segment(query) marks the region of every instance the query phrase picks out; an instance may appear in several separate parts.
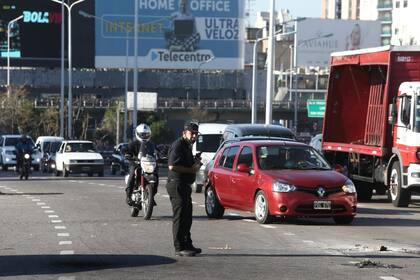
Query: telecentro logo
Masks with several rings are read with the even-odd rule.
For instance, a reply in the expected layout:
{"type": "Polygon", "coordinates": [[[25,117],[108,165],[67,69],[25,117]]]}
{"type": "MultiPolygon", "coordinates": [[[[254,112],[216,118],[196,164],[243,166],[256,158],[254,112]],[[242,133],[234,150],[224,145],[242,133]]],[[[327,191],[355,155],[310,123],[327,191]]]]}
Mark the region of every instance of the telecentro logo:
{"type": "Polygon", "coordinates": [[[61,13],[53,12],[32,11],[23,11],[23,22],[28,23],[48,24],[50,23],[54,24],[58,24],[61,23],[61,13]]]}

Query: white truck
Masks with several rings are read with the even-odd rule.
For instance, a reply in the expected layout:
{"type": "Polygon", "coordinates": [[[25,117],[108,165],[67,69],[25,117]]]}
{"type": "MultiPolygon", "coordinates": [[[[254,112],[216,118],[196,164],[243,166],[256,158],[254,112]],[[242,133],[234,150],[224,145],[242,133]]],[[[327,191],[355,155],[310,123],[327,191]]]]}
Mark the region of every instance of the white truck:
{"type": "Polygon", "coordinates": [[[94,172],[101,177],[104,175],[104,160],[100,153],[97,152],[93,142],[89,141],[75,140],[71,140],[67,141],[63,141],[60,148],[56,154],[56,176],[62,175],[63,177],[67,177],[69,174],[84,173],[88,174],[88,176],[92,176],[94,172]]]}

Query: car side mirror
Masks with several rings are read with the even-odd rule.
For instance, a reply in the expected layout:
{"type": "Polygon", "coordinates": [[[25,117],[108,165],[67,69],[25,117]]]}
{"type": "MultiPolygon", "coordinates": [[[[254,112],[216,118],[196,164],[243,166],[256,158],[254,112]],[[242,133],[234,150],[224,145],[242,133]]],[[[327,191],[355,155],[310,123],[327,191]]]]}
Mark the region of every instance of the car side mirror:
{"type": "Polygon", "coordinates": [[[395,104],[389,104],[388,120],[388,124],[393,125],[396,123],[397,115],[397,109],[395,104]]]}
{"type": "Polygon", "coordinates": [[[242,163],[238,165],[237,170],[240,172],[245,173],[249,173],[251,172],[251,168],[246,164],[244,163],[242,163]]]}

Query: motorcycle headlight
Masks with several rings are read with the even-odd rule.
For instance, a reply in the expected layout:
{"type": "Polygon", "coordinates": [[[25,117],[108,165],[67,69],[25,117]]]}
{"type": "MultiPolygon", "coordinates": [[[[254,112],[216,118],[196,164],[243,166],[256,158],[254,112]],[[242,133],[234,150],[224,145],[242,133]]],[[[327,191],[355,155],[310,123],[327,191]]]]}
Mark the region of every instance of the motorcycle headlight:
{"type": "Polygon", "coordinates": [[[55,167],[56,167],[54,163],[51,163],[51,168],[55,169],[55,167]]]}
{"type": "Polygon", "coordinates": [[[342,188],[343,191],[347,193],[356,193],[356,188],[352,181],[349,178],[345,183],[342,188]]]}
{"type": "Polygon", "coordinates": [[[24,158],[27,159],[31,158],[30,157],[30,155],[28,154],[24,154],[24,158]]]}
{"type": "Polygon", "coordinates": [[[285,193],[286,192],[292,192],[296,190],[296,187],[294,185],[286,184],[288,183],[283,183],[278,181],[274,181],[272,187],[272,191],[275,192],[285,193]]]}

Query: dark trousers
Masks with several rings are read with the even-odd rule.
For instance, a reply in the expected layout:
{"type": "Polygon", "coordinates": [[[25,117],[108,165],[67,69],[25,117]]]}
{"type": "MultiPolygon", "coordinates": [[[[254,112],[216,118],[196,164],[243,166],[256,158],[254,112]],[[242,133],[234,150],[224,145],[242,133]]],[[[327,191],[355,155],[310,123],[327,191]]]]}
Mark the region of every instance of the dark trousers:
{"type": "Polygon", "coordinates": [[[180,251],[192,246],[191,234],[190,232],[192,224],[192,205],[191,194],[192,192],[190,184],[186,184],[181,181],[177,180],[169,179],[166,187],[169,195],[173,210],[173,239],[175,250],[180,251]]]}

